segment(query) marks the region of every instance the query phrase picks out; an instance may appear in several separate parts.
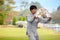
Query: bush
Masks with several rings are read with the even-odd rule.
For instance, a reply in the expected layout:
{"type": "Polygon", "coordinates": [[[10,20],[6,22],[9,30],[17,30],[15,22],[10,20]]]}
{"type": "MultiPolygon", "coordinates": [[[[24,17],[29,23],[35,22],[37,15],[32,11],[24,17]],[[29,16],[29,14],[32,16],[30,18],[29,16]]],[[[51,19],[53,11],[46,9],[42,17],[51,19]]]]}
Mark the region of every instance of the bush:
{"type": "Polygon", "coordinates": [[[19,18],[19,21],[23,21],[23,17],[21,15],[19,18]]]}
{"type": "Polygon", "coordinates": [[[19,21],[26,21],[26,17],[20,16],[19,19],[19,21]]]}
{"type": "Polygon", "coordinates": [[[0,25],[3,25],[4,24],[5,16],[2,14],[0,14],[0,25]]]}
{"type": "Polygon", "coordinates": [[[23,21],[26,21],[26,17],[23,17],[23,21]]]}
{"type": "Polygon", "coordinates": [[[13,19],[13,23],[12,21],[13,25],[16,25],[16,22],[17,20],[15,16],[13,19]]]}

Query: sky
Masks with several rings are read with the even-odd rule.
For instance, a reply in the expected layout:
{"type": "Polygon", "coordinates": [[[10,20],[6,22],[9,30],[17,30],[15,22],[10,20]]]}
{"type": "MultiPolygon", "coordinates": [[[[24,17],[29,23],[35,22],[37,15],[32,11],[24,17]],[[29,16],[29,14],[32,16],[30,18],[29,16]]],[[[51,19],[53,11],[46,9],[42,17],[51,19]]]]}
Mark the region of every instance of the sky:
{"type": "Polygon", "coordinates": [[[56,8],[57,10],[57,8],[60,4],[60,0],[14,0],[16,3],[15,5],[18,6],[13,10],[20,11],[20,9],[21,1],[26,1],[30,3],[31,1],[35,2],[36,1],[40,3],[42,7],[46,8],[49,12],[53,12],[56,8]]]}

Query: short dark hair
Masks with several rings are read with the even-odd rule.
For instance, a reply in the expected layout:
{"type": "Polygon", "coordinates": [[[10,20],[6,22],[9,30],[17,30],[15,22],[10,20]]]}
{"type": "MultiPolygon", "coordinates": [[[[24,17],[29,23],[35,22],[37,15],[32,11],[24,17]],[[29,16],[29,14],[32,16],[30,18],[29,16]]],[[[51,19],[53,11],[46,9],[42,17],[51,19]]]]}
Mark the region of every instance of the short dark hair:
{"type": "Polygon", "coordinates": [[[37,6],[33,5],[30,6],[30,11],[34,9],[37,9],[37,6]]]}

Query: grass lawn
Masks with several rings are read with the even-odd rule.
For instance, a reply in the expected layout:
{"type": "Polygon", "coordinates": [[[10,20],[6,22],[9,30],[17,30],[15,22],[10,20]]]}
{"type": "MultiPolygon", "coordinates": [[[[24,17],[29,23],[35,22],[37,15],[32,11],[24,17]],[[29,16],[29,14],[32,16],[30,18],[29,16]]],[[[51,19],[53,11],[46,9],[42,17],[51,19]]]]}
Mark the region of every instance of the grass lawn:
{"type": "MultiPolygon", "coordinates": [[[[0,40],[28,40],[28,37],[26,35],[26,29],[24,28],[0,28],[0,40]]],[[[57,32],[50,30],[52,29],[48,29],[42,28],[44,29],[39,29],[37,30],[40,38],[42,40],[60,40],[60,34],[56,33],[57,32]]]]}

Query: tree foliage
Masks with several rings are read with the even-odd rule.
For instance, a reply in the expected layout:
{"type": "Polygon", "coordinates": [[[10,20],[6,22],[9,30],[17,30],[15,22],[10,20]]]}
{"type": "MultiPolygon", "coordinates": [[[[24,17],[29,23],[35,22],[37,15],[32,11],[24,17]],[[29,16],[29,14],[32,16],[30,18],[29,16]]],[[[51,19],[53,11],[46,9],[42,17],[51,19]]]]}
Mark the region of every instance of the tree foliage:
{"type": "Polygon", "coordinates": [[[5,24],[5,18],[6,18],[10,11],[13,7],[10,6],[10,4],[14,4],[14,1],[12,0],[0,0],[0,18],[1,16],[0,20],[0,24],[5,24]],[[7,2],[7,3],[6,4],[6,2],[7,2]]]}
{"type": "Polygon", "coordinates": [[[59,23],[60,23],[60,6],[58,6],[57,11],[56,11],[52,14],[54,22],[59,23]]]}

